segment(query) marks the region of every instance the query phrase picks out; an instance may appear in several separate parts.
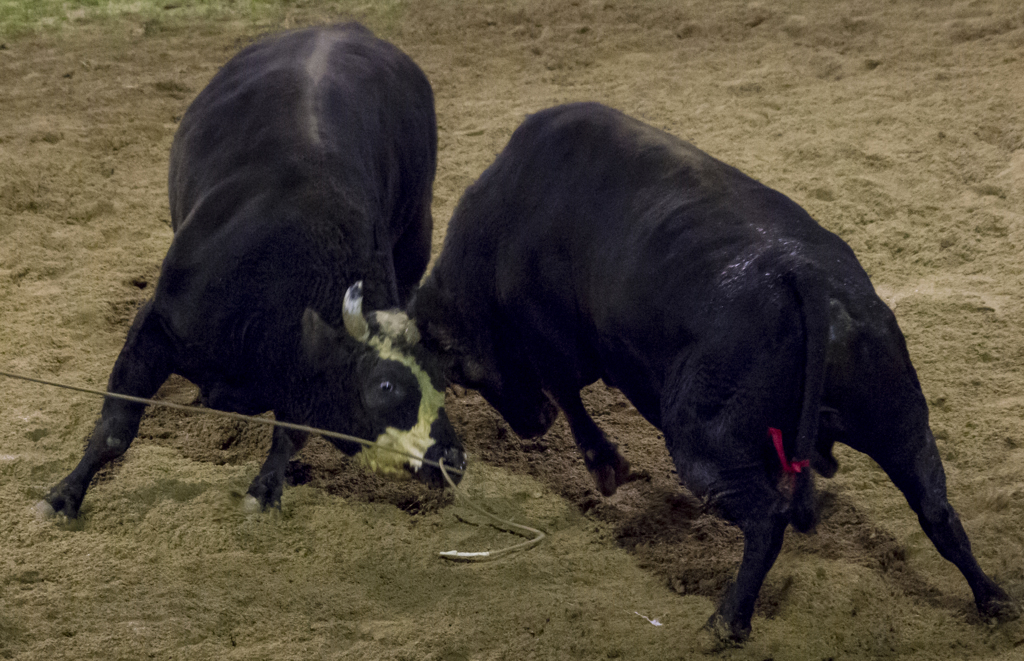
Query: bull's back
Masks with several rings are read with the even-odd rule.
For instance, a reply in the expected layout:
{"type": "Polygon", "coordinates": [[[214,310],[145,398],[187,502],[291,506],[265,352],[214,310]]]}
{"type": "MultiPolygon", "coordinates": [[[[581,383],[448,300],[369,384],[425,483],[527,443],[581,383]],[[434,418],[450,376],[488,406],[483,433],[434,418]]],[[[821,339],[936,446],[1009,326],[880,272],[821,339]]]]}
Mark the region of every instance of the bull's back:
{"type": "MultiPolygon", "coordinates": [[[[293,361],[303,309],[312,307],[331,323],[340,323],[343,291],[356,280],[364,280],[366,306],[374,310],[397,305],[392,245],[409,226],[430,228],[429,203],[436,151],[436,124],[429,81],[409,57],[357,24],[294,31],[258,42],[233,57],[197,96],[182,119],[171,150],[169,193],[175,236],[163,264],[153,309],[190,361],[213,377],[226,374],[257,381],[251,370],[272,371],[293,361]]],[[[422,256],[413,253],[409,261],[418,263],[422,256]]]]}
{"type": "Polygon", "coordinates": [[[561,347],[578,347],[580,362],[599,361],[605,377],[658,386],[662,372],[696,338],[703,337],[734,310],[772,304],[770,296],[785,296],[785,273],[810,269],[824,276],[867,281],[852,252],[838,237],[824,229],[791,200],[677,138],[598,104],[569,104],[534,114],[517,129],[504,151],[465,196],[448,227],[446,244],[436,269],[466,268],[460,244],[471,244],[493,270],[493,280],[478,277],[474,266],[472,287],[494,289],[510,320],[521,320],[522,332],[534,342],[547,342],[559,334],[561,347]]]}
{"type": "MultiPolygon", "coordinates": [[[[177,231],[191,212],[212,193],[225,200],[257,191],[276,190],[282,197],[314,180],[319,188],[311,193],[338,196],[367,214],[386,220],[403,201],[394,199],[405,190],[420,193],[432,183],[436,145],[436,123],[429,81],[410,58],[360,25],[353,23],[291,32],[255,43],[231,59],[199,94],[184,115],[172,145],[169,178],[172,224],[177,231]]],[[[215,223],[226,214],[208,214],[207,223],[215,223]]]]}

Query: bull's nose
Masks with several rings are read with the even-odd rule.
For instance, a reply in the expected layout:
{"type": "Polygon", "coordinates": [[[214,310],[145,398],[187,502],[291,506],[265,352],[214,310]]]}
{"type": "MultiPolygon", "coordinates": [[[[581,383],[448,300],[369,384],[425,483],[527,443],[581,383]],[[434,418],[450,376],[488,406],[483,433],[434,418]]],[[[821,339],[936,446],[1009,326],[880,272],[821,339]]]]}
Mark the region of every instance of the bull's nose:
{"type": "MultiPolygon", "coordinates": [[[[425,453],[425,459],[436,462],[443,462],[445,468],[448,475],[455,484],[459,483],[467,462],[465,453],[460,447],[452,446],[444,448],[436,444],[425,453]]],[[[424,464],[418,473],[420,480],[433,487],[440,488],[446,487],[446,482],[439,468],[430,465],[424,464]]]]}
{"type": "Polygon", "coordinates": [[[462,471],[464,471],[466,466],[466,456],[464,451],[460,448],[451,447],[447,449],[443,454],[443,461],[446,469],[455,469],[458,472],[454,473],[448,470],[448,474],[457,485],[462,478],[462,471]]]}

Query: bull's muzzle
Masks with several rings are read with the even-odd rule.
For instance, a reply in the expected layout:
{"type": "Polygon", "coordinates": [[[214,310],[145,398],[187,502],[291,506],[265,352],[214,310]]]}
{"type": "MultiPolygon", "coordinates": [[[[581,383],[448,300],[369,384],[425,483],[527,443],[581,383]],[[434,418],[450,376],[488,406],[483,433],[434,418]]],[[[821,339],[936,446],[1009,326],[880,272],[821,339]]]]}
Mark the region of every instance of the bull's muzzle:
{"type": "Polygon", "coordinates": [[[358,455],[361,463],[372,471],[388,477],[401,479],[412,476],[431,487],[443,488],[446,483],[440,469],[434,465],[443,460],[446,467],[460,472],[448,472],[453,482],[458,483],[466,464],[466,457],[461,444],[443,408],[439,408],[433,420],[421,420],[412,429],[404,430],[389,428],[376,439],[376,447],[365,448],[358,455]]]}
{"type": "MultiPolygon", "coordinates": [[[[439,463],[443,461],[446,470],[453,483],[458,484],[462,478],[462,472],[466,467],[466,455],[462,448],[456,447],[443,448],[436,443],[426,454],[426,459],[439,463]],[[452,472],[453,469],[460,472],[452,472]]],[[[428,464],[424,464],[417,475],[418,479],[432,488],[442,488],[447,484],[440,469],[428,464]]]]}

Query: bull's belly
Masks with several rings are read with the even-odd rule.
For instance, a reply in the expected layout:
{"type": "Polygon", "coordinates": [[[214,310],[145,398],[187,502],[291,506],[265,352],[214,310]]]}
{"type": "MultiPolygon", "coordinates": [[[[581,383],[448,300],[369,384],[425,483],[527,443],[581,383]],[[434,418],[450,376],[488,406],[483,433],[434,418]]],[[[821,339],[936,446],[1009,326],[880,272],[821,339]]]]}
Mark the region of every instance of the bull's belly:
{"type": "Polygon", "coordinates": [[[648,422],[661,429],[661,404],[660,383],[643,367],[634,366],[625,368],[617,364],[606,365],[606,370],[602,379],[604,383],[619,390],[648,422]]]}
{"type": "Polygon", "coordinates": [[[205,407],[230,412],[239,413],[245,415],[254,415],[274,409],[262,387],[254,382],[241,384],[212,379],[196,379],[183,375],[198,386],[200,390],[202,403],[205,407]]]}

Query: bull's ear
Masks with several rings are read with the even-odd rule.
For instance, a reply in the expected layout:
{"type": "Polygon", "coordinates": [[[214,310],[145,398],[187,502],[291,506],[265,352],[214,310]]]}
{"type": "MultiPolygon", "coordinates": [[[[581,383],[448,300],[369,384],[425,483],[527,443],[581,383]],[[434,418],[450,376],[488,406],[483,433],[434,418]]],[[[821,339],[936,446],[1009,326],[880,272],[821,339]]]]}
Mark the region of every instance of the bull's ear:
{"type": "Polygon", "coordinates": [[[432,286],[428,275],[428,281],[417,290],[409,306],[410,316],[416,323],[422,337],[421,344],[430,351],[438,356],[446,377],[451,382],[464,385],[478,384],[484,382],[487,376],[487,369],[482,363],[470,357],[464,345],[464,337],[457,326],[459,316],[456,312],[451,297],[441,292],[436,286],[432,286]]]}
{"type": "Polygon", "coordinates": [[[488,374],[486,367],[480,362],[469,356],[450,330],[432,322],[428,322],[426,335],[430,338],[431,347],[439,356],[446,378],[451,382],[471,387],[486,381],[488,374]]]}
{"type": "Polygon", "coordinates": [[[302,348],[308,360],[314,365],[324,365],[340,343],[340,333],[323,319],[317,312],[310,308],[306,308],[302,320],[302,348]]]}

